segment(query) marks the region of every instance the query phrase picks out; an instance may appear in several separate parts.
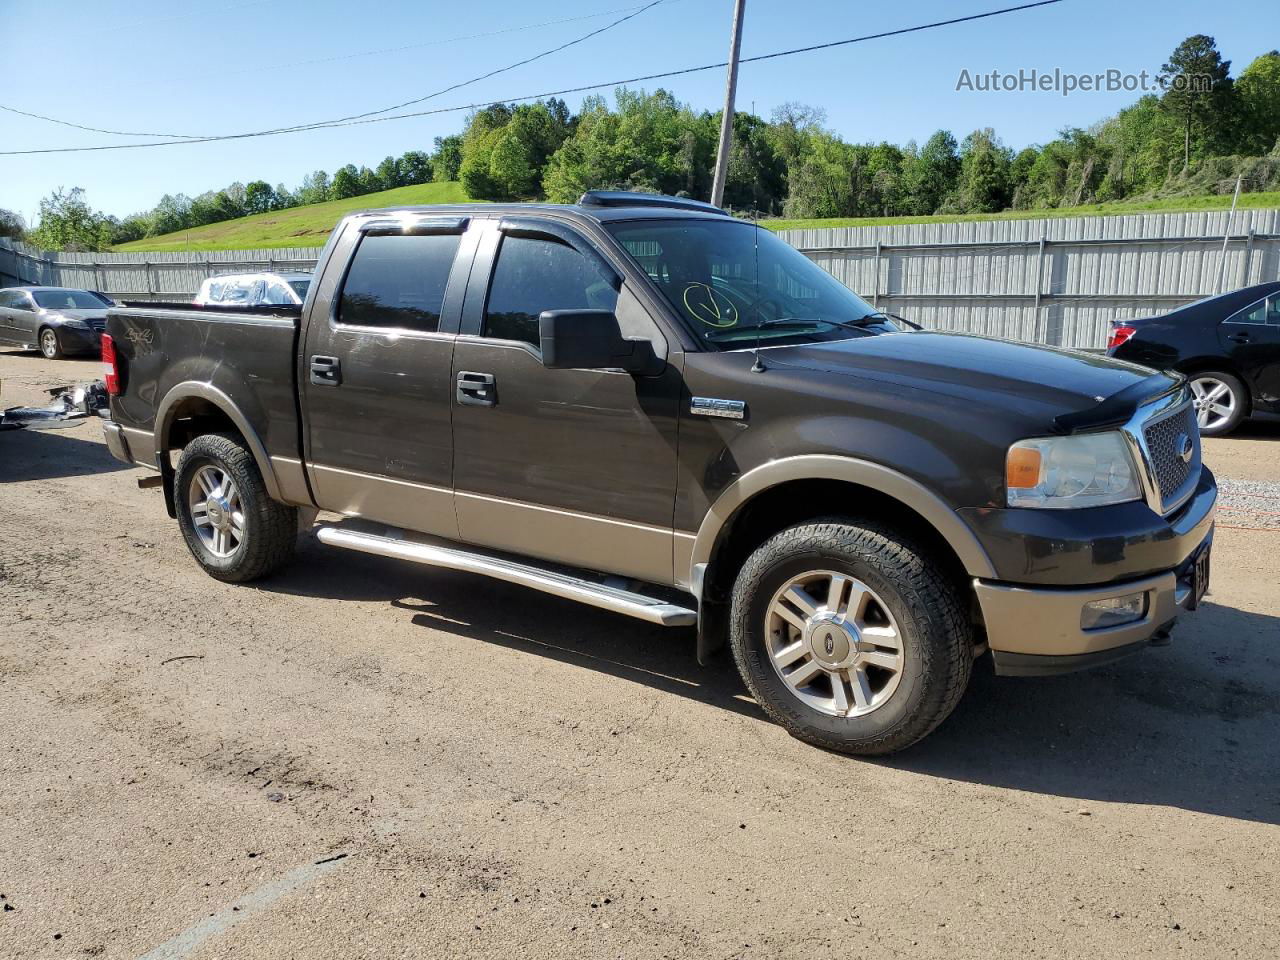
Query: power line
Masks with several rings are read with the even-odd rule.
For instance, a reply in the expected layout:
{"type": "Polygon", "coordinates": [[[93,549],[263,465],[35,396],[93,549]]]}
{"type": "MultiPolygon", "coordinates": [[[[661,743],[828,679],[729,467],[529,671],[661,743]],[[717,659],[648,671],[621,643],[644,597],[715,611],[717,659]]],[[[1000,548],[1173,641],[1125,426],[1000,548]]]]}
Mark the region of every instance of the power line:
{"type": "MultiPolygon", "coordinates": [[[[687,75],[727,67],[727,61],[714,63],[634,77],[584,85],[529,95],[492,99],[456,106],[382,116],[374,116],[378,111],[339,120],[228,135],[158,141],[143,143],[0,151],[0,156],[5,156],[117,150],[224,141],[399,120],[478,109],[498,103],[512,103],[538,100],[589,91],[687,75]]],[[[740,63],[758,62],[949,26],[1055,4],[1064,0],[1039,0],[1033,2],[986,12],[852,38],[774,52],[740,59],[740,63]]]]}
{"type": "Polygon", "coordinates": [[[312,123],[228,136],[145,132],[131,132],[92,127],[31,112],[0,104],[0,110],[77,129],[117,136],[140,136],[172,138],[174,142],[204,142],[248,136],[270,135],[343,124],[414,105],[542,59],[588,40],[618,26],[663,3],[674,2],[676,0],[653,0],[639,7],[622,8],[631,11],[624,16],[578,37],[513,63],[420,97],[371,111],[312,123]]]}

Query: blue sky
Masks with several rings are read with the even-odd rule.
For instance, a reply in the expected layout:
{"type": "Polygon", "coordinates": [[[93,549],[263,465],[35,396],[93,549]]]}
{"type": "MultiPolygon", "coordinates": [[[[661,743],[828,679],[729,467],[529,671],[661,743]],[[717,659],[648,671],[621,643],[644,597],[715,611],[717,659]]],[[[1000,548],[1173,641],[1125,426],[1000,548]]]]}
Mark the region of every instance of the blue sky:
{"type": "MultiPolygon", "coordinates": [[[[102,0],[0,0],[0,36],[7,37],[0,103],[80,123],[115,129],[204,134],[234,133],[353,114],[410,99],[520,59],[609,23],[645,0],[569,0],[547,4],[494,0],[446,3],[399,0],[227,0],[221,3],[102,0]],[[520,27],[480,39],[452,39],[520,27]]],[[[959,73],[1059,68],[1076,73],[1157,71],[1177,43],[1191,33],[1210,33],[1237,73],[1253,58],[1280,44],[1274,0],[1243,0],[1206,4],[1201,0],[1065,0],[1060,4],[992,19],[743,66],[737,104],[766,116],[783,101],[801,101],[826,110],[828,126],[850,141],[922,141],[941,126],[961,137],[976,127],[991,126],[1012,147],[1046,141],[1067,125],[1087,126],[1135,100],[1134,92],[957,92],[959,73]]],[[[117,216],[149,208],[165,193],[194,193],[259,178],[295,187],[307,172],[351,162],[373,166],[385,155],[430,148],[433,137],[459,131],[465,114],[457,113],[292,135],[161,148],[0,158],[0,205],[31,219],[40,198],[59,186],[84,186],[91,204],[117,216]]],[[[669,0],[626,23],[554,56],[427,102],[422,108],[517,96],[719,61],[726,57],[731,0],[669,0]]],[[[747,0],[743,56],[867,34],[1013,5],[1018,0],[909,0],[897,3],[825,0],[747,0]]],[[[0,112],[0,150],[133,142],[0,112]]],[[[700,109],[717,109],[723,96],[723,72],[713,71],[665,81],[678,98],[700,109]]],[[[583,95],[566,98],[574,109],[583,95]]]]}

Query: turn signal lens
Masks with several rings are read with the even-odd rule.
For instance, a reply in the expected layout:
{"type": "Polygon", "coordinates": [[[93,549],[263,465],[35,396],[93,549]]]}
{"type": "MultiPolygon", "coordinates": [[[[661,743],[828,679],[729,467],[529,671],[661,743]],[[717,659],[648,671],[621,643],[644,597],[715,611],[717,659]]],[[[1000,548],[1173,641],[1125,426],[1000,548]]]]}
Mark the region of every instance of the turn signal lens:
{"type": "Polygon", "coordinates": [[[1033,488],[1039,483],[1042,464],[1041,452],[1034,448],[1015,446],[1009,450],[1006,468],[1006,483],[1008,488],[1013,489],[1033,488]]]}
{"type": "Polygon", "coordinates": [[[1107,347],[1108,350],[1112,350],[1122,345],[1132,338],[1137,331],[1137,328],[1125,325],[1118,325],[1113,328],[1110,340],[1107,347]]]}

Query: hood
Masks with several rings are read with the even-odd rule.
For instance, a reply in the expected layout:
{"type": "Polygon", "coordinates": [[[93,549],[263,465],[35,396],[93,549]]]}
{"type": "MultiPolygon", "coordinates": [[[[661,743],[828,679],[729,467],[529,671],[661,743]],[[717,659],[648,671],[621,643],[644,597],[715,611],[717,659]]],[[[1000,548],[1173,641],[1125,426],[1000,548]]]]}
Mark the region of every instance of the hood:
{"type": "Polygon", "coordinates": [[[1177,382],[1177,378],[1105,356],[965,334],[926,331],[776,348],[764,355],[766,363],[805,368],[825,373],[854,376],[925,390],[971,404],[1015,410],[1049,422],[1070,415],[1074,430],[1092,423],[1086,413],[1097,408],[1111,422],[1116,416],[1115,404],[1103,403],[1121,392],[1129,408],[1169,391],[1177,382]]]}

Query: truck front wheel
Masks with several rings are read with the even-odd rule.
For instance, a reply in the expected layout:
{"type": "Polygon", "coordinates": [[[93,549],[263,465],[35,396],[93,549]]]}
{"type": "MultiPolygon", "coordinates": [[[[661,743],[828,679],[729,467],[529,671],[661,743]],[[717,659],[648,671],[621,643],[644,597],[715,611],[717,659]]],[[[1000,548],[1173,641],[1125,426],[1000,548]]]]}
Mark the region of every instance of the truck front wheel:
{"type": "Polygon", "coordinates": [[[294,552],[297,534],[297,511],[271,499],[250,451],[237,436],[210,433],[193,439],[181,452],[175,476],[175,500],[179,524],[188,547],[200,566],[212,577],[226,582],[246,582],[265,576],[286,563],[294,552]]]}
{"type": "Polygon", "coordinates": [[[957,588],[922,550],[890,529],[871,523],[832,518],[791,527],[770,538],[747,559],[733,590],[729,639],[742,679],[765,712],[797,738],[833,750],[860,755],[886,754],[908,747],[926,736],[952,712],[966,687],[972,669],[972,632],[957,588]]]}

